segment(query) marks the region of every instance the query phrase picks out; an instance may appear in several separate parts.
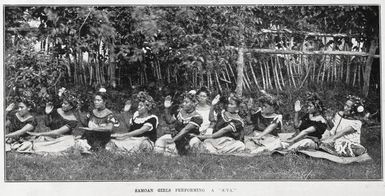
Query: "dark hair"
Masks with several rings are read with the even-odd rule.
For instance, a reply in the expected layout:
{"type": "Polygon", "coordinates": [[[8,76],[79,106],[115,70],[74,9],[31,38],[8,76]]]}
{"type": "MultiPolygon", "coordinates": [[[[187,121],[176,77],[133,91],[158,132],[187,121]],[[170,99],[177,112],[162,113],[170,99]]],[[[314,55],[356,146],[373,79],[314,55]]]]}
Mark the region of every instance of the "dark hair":
{"type": "Polygon", "coordinates": [[[67,90],[65,90],[62,95],[62,102],[67,101],[73,108],[74,109],[78,108],[79,107],[80,107],[81,102],[79,98],[78,98],[74,92],[67,90]]]}
{"type": "Polygon", "coordinates": [[[33,89],[28,88],[26,89],[19,89],[19,90],[21,93],[14,97],[17,102],[21,102],[25,104],[26,106],[31,108],[32,109],[36,108],[37,107],[36,100],[37,100],[36,93],[33,93],[33,89]]]}
{"type": "Polygon", "coordinates": [[[242,100],[241,99],[235,96],[230,96],[228,99],[228,104],[231,100],[234,101],[236,104],[238,108],[241,104],[242,102],[242,100]]]}
{"type": "Polygon", "coordinates": [[[196,94],[193,94],[188,92],[184,92],[182,95],[183,99],[187,98],[193,102],[196,103],[197,101],[196,94]]]}
{"type": "Polygon", "coordinates": [[[273,97],[265,96],[261,96],[263,97],[258,98],[258,101],[263,104],[267,103],[269,105],[273,106],[275,110],[278,110],[280,106],[280,102],[277,98],[273,97]]]}
{"type": "Polygon", "coordinates": [[[325,109],[325,108],[322,102],[317,94],[312,92],[307,92],[306,95],[306,101],[313,104],[316,109],[321,113],[324,113],[325,109]]]}
{"type": "Polygon", "coordinates": [[[103,92],[96,92],[93,97],[94,99],[96,96],[100,96],[103,100],[104,101],[106,102],[108,99],[108,94],[103,92]]]}
{"type": "Polygon", "coordinates": [[[210,97],[210,93],[209,90],[205,87],[201,87],[197,92],[197,96],[198,95],[202,92],[206,93],[208,97],[209,95],[210,97]]]}
{"type": "Polygon", "coordinates": [[[144,91],[140,91],[139,93],[135,95],[138,102],[139,104],[139,102],[143,102],[147,108],[150,113],[154,108],[155,110],[156,105],[155,101],[153,99],[148,93],[144,91]]]}
{"type": "Polygon", "coordinates": [[[109,95],[105,92],[97,92],[93,95],[93,99],[91,100],[94,100],[96,96],[100,96],[103,100],[105,104],[105,107],[108,108],[109,106],[109,95]]]}
{"type": "Polygon", "coordinates": [[[35,102],[31,99],[24,97],[18,97],[17,100],[18,103],[24,103],[26,106],[31,108],[31,110],[35,108],[36,106],[35,102]]]}

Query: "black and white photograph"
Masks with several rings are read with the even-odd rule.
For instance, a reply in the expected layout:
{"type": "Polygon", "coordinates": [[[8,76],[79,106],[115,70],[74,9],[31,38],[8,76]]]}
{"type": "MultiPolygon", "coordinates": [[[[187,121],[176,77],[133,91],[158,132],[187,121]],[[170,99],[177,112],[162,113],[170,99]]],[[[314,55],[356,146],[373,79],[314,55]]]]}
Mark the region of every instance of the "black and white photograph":
{"type": "Polygon", "coordinates": [[[383,7],[379,1],[370,2],[331,4],[268,4],[233,2],[229,4],[138,3],[50,4],[18,4],[14,2],[2,4],[2,112],[1,184],[15,195],[68,195],[72,186],[72,194],[111,195],[235,195],[239,194],[270,195],[298,193],[302,189],[317,195],[322,193],[358,195],[384,193],[382,111],[382,44],[381,27],[383,7]],[[21,191],[19,187],[26,186],[30,191],[21,191]],[[84,189],[85,184],[93,187],[84,189]]]}

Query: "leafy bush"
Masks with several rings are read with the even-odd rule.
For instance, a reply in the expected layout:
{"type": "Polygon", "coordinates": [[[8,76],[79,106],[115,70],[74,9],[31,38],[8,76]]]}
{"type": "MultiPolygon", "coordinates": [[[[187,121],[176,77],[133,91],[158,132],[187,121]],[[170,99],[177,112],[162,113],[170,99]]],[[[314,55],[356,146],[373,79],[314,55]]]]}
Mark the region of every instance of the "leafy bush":
{"type": "Polygon", "coordinates": [[[19,42],[18,46],[9,50],[4,62],[6,71],[6,102],[13,102],[19,96],[24,94],[22,93],[28,91],[32,93],[25,96],[34,101],[37,107],[36,111],[40,112],[45,105],[45,102],[56,100],[53,98],[64,81],[66,70],[67,61],[42,52],[35,51],[34,47],[35,41],[27,37],[19,42]]]}

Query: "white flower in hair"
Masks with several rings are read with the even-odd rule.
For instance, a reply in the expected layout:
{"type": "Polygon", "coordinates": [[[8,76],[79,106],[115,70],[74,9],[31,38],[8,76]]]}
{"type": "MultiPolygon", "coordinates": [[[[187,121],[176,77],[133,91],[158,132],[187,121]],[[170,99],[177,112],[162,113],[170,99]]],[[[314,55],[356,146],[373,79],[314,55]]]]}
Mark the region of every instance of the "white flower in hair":
{"type": "Polygon", "coordinates": [[[63,87],[59,89],[58,96],[61,97],[64,92],[65,92],[66,88],[63,87]]]}
{"type": "Polygon", "coordinates": [[[364,111],[364,107],[363,106],[359,106],[358,108],[357,106],[357,112],[363,112],[364,111]]]}
{"type": "Polygon", "coordinates": [[[195,90],[191,90],[187,93],[194,95],[197,93],[195,90]]]}
{"type": "Polygon", "coordinates": [[[106,93],[108,91],[104,88],[100,88],[99,91],[100,92],[102,93],[106,93]]]}

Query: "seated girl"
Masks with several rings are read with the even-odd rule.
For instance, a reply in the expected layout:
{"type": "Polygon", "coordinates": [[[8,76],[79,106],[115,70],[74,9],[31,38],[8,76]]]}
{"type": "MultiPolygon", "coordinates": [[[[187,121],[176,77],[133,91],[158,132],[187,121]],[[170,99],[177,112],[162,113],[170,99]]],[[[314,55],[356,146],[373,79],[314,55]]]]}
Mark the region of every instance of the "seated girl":
{"type": "Polygon", "coordinates": [[[105,148],[106,144],[109,142],[113,127],[118,127],[119,123],[116,119],[112,111],[106,108],[107,96],[106,89],[102,88],[94,95],[94,109],[86,115],[86,120],[81,123],[84,125],[88,125],[88,127],[79,127],[85,131],[82,136],[82,139],[85,139],[87,143],[84,142],[84,140],[79,140],[79,144],[86,153],[86,150],[97,151],[105,148]]]}
{"type": "Polygon", "coordinates": [[[272,151],[276,149],[281,148],[281,142],[278,137],[282,124],[282,115],[278,113],[279,103],[279,99],[263,91],[262,91],[264,95],[257,100],[262,104],[262,108],[260,108],[254,113],[249,113],[248,118],[248,122],[253,124],[254,129],[252,136],[245,136],[245,140],[246,150],[252,153],[260,153],[266,151],[272,151]]]}
{"type": "Polygon", "coordinates": [[[151,113],[156,105],[152,97],[146,92],[141,91],[136,95],[138,102],[139,100],[138,108],[129,122],[130,126],[128,133],[117,133],[110,135],[113,139],[108,143],[106,148],[110,150],[116,150],[122,152],[134,153],[141,151],[152,151],[154,147],[154,144],[157,138],[158,117],[151,113]]]}
{"type": "Polygon", "coordinates": [[[202,87],[197,93],[197,98],[198,102],[196,106],[196,110],[202,117],[203,121],[201,125],[199,130],[202,135],[207,134],[212,134],[213,129],[212,128],[213,124],[211,123],[209,118],[210,114],[210,109],[211,107],[208,101],[209,99],[209,91],[204,87],[202,87]]]}
{"type": "Polygon", "coordinates": [[[6,120],[5,148],[7,152],[12,150],[19,151],[23,151],[22,143],[30,139],[30,135],[26,132],[33,132],[36,126],[37,126],[37,122],[34,116],[30,112],[32,108],[34,108],[34,103],[30,98],[20,97],[17,106],[17,110],[14,110],[16,104],[12,103],[5,109],[6,115],[6,120]]]}
{"type": "MultiPolygon", "coordinates": [[[[241,134],[243,130],[244,126],[244,122],[242,118],[238,115],[239,109],[240,103],[241,105],[241,100],[233,96],[227,101],[227,106],[226,110],[222,110],[217,116],[215,125],[213,130],[213,134],[201,135],[197,136],[199,139],[204,140],[199,148],[204,152],[208,151],[209,153],[218,154],[231,153],[235,153],[242,152],[245,148],[244,142],[241,142],[241,134]]],[[[210,111],[211,121],[214,121],[215,118],[213,118],[214,114],[214,107],[219,101],[220,98],[218,94],[212,102],[212,106],[210,111]]]]}
{"type": "Polygon", "coordinates": [[[289,145],[285,148],[292,151],[308,149],[313,150],[317,149],[321,139],[327,127],[327,123],[322,114],[323,114],[324,108],[322,103],[316,94],[312,93],[308,93],[306,98],[307,100],[307,111],[305,115],[299,121],[299,114],[298,114],[301,109],[300,101],[298,99],[295,103],[295,113],[294,122],[295,126],[300,132],[296,135],[283,142],[285,142],[289,145]]]}
{"type": "Polygon", "coordinates": [[[338,112],[335,116],[333,121],[334,125],[332,129],[327,133],[322,141],[320,148],[330,153],[338,156],[349,157],[353,157],[361,155],[366,153],[366,147],[362,146],[360,141],[362,122],[360,119],[364,112],[364,107],[363,100],[358,97],[349,95],[345,104],[343,111],[338,112]]]}
{"type": "Polygon", "coordinates": [[[171,96],[167,96],[164,103],[165,109],[165,115],[166,123],[175,125],[175,130],[170,134],[166,134],[159,138],[155,143],[155,152],[173,156],[178,155],[185,155],[190,151],[193,144],[191,140],[194,136],[199,134],[199,128],[203,120],[201,116],[196,112],[195,107],[197,102],[195,94],[189,93],[183,93],[183,99],[182,108],[179,109],[176,114],[171,114],[169,109],[172,105],[171,96]]]}
{"type": "Polygon", "coordinates": [[[75,116],[79,114],[76,111],[79,106],[80,101],[73,92],[67,90],[63,90],[59,95],[62,100],[62,104],[61,108],[54,109],[52,105],[49,103],[46,104],[45,114],[46,112],[45,120],[45,124],[50,130],[43,132],[29,132],[27,133],[33,136],[37,137],[30,141],[30,146],[28,149],[29,152],[39,153],[41,152],[52,153],[65,151],[74,146],[75,142],[74,137],[72,134],[73,129],[77,126],[78,122],[78,118],[75,116]]]}

